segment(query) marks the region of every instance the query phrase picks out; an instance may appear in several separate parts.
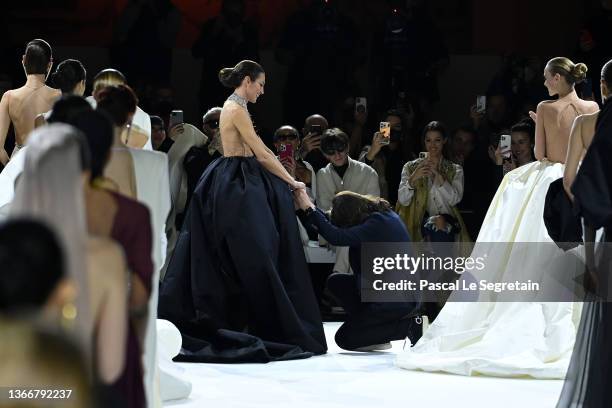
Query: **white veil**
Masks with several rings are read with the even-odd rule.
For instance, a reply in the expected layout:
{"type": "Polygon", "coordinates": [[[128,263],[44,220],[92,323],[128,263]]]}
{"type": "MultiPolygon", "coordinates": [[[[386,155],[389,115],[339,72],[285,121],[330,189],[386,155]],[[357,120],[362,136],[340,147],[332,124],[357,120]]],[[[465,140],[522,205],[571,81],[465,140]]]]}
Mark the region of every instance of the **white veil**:
{"type": "Polygon", "coordinates": [[[87,356],[91,356],[92,336],[92,326],[89,305],[89,290],[86,266],[87,236],[86,217],[82,181],[81,142],[78,137],[78,130],[68,125],[58,123],[38,128],[29,135],[23,171],[15,190],[15,195],[11,208],[11,217],[26,217],[36,219],[44,223],[56,232],[65,254],[67,271],[67,275],[76,283],[77,295],[75,300],[76,312],[73,329],[87,356]]]}

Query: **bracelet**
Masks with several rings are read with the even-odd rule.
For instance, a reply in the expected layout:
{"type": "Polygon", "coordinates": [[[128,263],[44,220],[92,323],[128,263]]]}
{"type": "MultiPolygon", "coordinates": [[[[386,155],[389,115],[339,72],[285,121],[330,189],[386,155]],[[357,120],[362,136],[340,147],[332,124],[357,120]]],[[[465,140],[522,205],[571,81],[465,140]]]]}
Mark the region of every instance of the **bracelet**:
{"type": "Polygon", "coordinates": [[[305,216],[307,217],[314,213],[315,212],[315,208],[311,207],[308,207],[304,212],[305,216]]]}

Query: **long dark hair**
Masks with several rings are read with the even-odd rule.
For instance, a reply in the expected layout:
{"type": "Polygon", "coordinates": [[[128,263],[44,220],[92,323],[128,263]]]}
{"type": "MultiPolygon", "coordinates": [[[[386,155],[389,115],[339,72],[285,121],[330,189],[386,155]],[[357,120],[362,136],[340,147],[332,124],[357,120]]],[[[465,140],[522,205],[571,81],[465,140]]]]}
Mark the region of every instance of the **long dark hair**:
{"type": "Polygon", "coordinates": [[[342,228],[346,228],[358,225],[362,223],[374,212],[384,212],[392,210],[389,202],[382,198],[369,195],[363,195],[348,191],[342,191],[336,195],[332,201],[331,222],[335,225],[342,228]]]}
{"type": "Polygon", "coordinates": [[[262,73],[264,73],[262,66],[256,62],[249,60],[243,60],[234,67],[232,68],[225,68],[221,69],[218,75],[220,81],[225,87],[232,88],[238,88],[241,84],[244,78],[247,76],[253,81],[262,73]]]}

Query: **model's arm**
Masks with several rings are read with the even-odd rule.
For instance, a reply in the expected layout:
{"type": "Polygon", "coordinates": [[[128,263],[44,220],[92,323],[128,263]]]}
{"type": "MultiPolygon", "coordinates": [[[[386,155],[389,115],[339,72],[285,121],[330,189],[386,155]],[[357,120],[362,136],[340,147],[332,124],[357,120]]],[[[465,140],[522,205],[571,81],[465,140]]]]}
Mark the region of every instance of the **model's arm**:
{"type": "Polygon", "coordinates": [[[538,105],[536,115],[535,144],[534,153],[536,160],[543,160],[546,156],[546,137],[543,120],[544,120],[544,112],[546,109],[546,103],[542,102],[538,105]]]}
{"type": "Polygon", "coordinates": [[[574,121],[570,134],[569,143],[565,164],[565,168],[563,176],[563,185],[566,192],[573,202],[573,195],[571,192],[571,186],[576,177],[579,162],[584,152],[585,147],[583,142],[582,131],[582,124],[584,120],[584,116],[578,116],[574,121]]]}
{"type": "Polygon", "coordinates": [[[242,137],[253,152],[258,160],[266,170],[280,178],[291,186],[296,187],[296,181],[287,171],[270,149],[266,147],[262,140],[256,134],[252,124],[251,120],[246,111],[242,109],[234,109],[232,113],[234,123],[242,137]]]}
{"type": "Polygon", "coordinates": [[[0,101],[0,162],[5,166],[9,159],[9,157],[7,153],[4,148],[6,140],[7,134],[10,124],[9,107],[9,103],[10,91],[6,91],[3,95],[0,101]]]}

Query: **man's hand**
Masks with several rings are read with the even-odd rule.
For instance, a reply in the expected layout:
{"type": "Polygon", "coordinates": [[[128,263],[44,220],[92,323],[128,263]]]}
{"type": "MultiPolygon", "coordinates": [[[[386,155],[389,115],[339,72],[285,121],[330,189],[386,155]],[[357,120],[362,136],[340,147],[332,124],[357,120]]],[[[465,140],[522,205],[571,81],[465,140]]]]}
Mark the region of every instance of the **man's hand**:
{"type": "Polygon", "coordinates": [[[308,133],[304,138],[302,142],[302,145],[303,157],[308,154],[312,150],[320,148],[321,139],[321,135],[320,135],[316,133],[308,133]]]}
{"type": "Polygon", "coordinates": [[[169,130],[169,134],[168,136],[173,140],[177,140],[177,139],[180,135],[184,133],[184,124],[182,123],[174,126],[169,130]]]}

